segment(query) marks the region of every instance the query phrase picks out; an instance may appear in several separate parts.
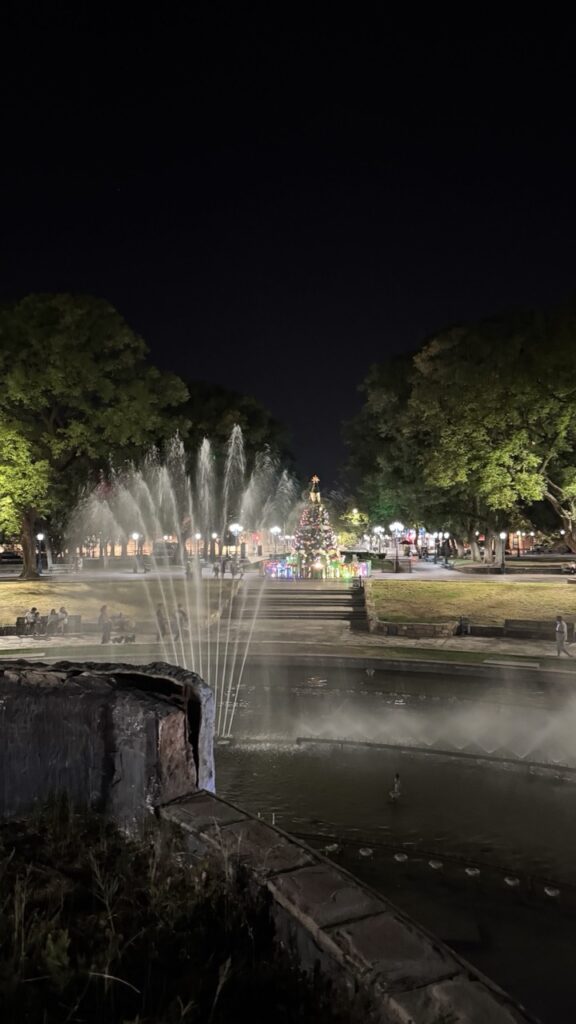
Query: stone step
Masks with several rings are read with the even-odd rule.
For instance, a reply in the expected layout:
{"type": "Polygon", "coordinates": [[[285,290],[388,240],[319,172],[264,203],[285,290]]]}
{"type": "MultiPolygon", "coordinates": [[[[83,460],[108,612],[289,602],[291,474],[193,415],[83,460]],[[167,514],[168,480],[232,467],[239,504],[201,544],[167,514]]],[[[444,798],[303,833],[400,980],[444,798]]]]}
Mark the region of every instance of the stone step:
{"type": "MultiPolygon", "coordinates": [[[[313,621],[317,620],[332,621],[365,621],[366,617],[364,613],[358,612],[343,612],[324,610],[314,611],[297,613],[292,611],[280,612],[282,613],[263,612],[258,615],[258,620],[274,620],[313,621]]],[[[233,610],[232,617],[233,620],[248,620],[252,618],[252,614],[245,611],[238,610],[236,614],[233,610]]]]}

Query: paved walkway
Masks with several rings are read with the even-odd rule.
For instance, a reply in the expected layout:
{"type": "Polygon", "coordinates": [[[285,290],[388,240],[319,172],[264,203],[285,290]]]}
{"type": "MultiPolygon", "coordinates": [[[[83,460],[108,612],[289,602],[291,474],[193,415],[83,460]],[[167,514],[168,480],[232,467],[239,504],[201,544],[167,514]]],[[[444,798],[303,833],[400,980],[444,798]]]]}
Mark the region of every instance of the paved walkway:
{"type": "Polygon", "coordinates": [[[535,573],[473,573],[447,568],[441,563],[426,562],[421,560],[414,560],[412,572],[405,572],[401,573],[374,571],[372,575],[373,579],[397,580],[399,583],[414,580],[448,580],[453,583],[462,582],[468,583],[485,582],[510,583],[540,582],[566,584],[567,580],[576,580],[576,577],[555,574],[535,573]]]}
{"type": "MultiPolygon", "coordinates": [[[[576,645],[570,648],[573,658],[556,658],[554,642],[503,638],[458,637],[413,639],[402,637],[388,637],[353,631],[347,622],[262,622],[256,622],[249,649],[255,654],[319,655],[358,658],[397,658],[402,655],[409,661],[411,656],[421,662],[428,652],[435,662],[442,661],[443,653],[451,663],[458,660],[458,654],[462,654],[462,662],[470,661],[466,656],[472,654],[476,663],[491,662],[503,659],[524,660],[534,663],[544,662],[546,669],[576,672],[576,645]]],[[[90,659],[99,658],[126,660],[144,655],[153,660],[162,656],[162,647],[151,635],[129,645],[100,645],[97,638],[72,637],[57,641],[44,638],[29,640],[17,637],[0,637],[0,658],[29,657],[79,658],[87,651],[90,659]]],[[[247,639],[247,629],[240,627],[240,633],[247,639]]],[[[238,627],[233,625],[232,629],[234,638],[238,627]]]]}

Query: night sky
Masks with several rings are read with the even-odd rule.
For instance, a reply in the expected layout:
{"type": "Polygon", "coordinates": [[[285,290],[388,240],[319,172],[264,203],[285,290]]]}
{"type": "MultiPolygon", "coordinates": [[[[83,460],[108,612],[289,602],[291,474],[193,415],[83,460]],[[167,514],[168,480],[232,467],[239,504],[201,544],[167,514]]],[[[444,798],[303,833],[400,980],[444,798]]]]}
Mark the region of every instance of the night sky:
{"type": "Polygon", "coordinates": [[[83,291],[107,298],[146,339],[157,362],[187,377],[207,380],[254,395],[288,426],[300,471],[335,480],[344,457],[339,425],[359,407],[358,386],[372,363],[391,353],[415,349],[429,334],[460,319],[481,317],[516,306],[545,305],[566,299],[574,290],[576,211],[574,48],[561,32],[548,41],[541,27],[485,36],[392,32],[381,23],[263,25],[245,13],[235,23],[215,4],[211,14],[185,15],[160,24],[67,24],[3,33],[0,93],[2,128],[0,252],[0,297],[10,299],[31,291],[83,291]]]}

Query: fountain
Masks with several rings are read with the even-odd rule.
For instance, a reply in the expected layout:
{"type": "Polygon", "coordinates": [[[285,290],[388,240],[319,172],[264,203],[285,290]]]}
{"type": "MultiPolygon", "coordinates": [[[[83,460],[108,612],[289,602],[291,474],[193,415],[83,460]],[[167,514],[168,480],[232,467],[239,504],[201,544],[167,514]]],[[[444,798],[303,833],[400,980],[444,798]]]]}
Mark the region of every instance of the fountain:
{"type": "Polygon", "coordinates": [[[244,536],[268,529],[275,523],[287,524],[297,498],[294,482],[268,450],[258,453],[248,467],[241,427],[235,425],[223,456],[204,438],[190,473],[182,441],[176,437],[164,456],[152,452],[141,468],[134,468],[92,491],[78,508],[73,527],[76,534],[97,536],[101,546],[120,544],[125,554],[131,538],[134,546],[134,573],[142,566],[154,569],[144,579],[150,616],[156,628],[163,660],[198,673],[214,689],[217,736],[230,736],[265,578],[256,572],[246,572],[244,536]],[[231,567],[231,579],[225,579],[220,569],[224,558],[231,567]],[[144,545],[151,547],[144,561],[144,545]]]}

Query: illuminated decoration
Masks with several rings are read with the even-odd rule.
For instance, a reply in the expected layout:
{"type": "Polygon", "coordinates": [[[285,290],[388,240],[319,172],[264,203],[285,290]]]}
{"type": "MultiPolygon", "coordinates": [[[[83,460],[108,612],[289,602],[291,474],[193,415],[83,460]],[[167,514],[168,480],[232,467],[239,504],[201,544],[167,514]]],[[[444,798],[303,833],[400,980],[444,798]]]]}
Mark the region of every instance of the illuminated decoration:
{"type": "Polygon", "coordinates": [[[322,503],[319,488],[319,479],[315,474],[310,481],[309,503],[304,508],[294,538],[294,545],[298,558],[299,576],[310,578],[324,578],[328,575],[327,570],[330,562],[338,559],[336,536],[331,526],[328,511],[322,503]]]}
{"type": "Polygon", "coordinates": [[[319,486],[320,478],[315,474],[311,479],[310,501],[313,503],[321,504],[321,497],[318,484],[319,486]]]}
{"type": "Polygon", "coordinates": [[[264,575],[271,578],[280,579],[294,579],[298,574],[298,569],[296,557],[289,557],[287,558],[276,558],[267,560],[264,564],[264,575]]]}

